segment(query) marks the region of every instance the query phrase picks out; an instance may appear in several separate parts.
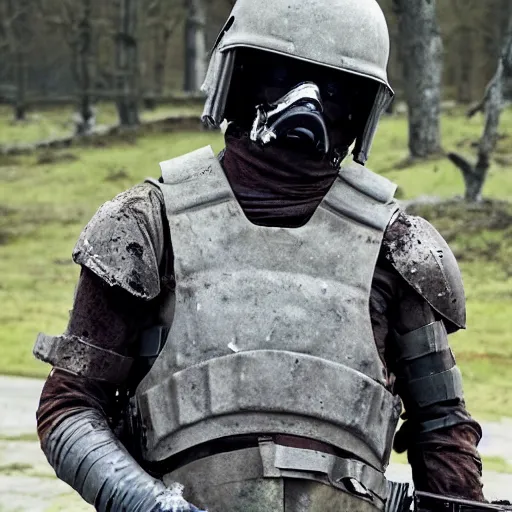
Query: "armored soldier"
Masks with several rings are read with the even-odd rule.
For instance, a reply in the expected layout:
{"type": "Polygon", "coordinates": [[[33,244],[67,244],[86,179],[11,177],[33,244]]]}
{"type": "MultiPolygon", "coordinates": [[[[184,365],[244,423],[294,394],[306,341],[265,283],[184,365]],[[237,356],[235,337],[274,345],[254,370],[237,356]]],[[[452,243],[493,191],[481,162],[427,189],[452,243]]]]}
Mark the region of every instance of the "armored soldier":
{"type": "Polygon", "coordinates": [[[426,220],[404,214],[393,199],[396,186],[364,167],[380,115],[394,96],[386,77],[389,43],[386,21],[375,0],[238,0],[216,43],[204,88],[207,96],[203,121],[215,127],[227,119],[226,148],[217,158],[208,147],[162,163],[160,179],[140,184],[103,205],[81,234],[72,257],[82,268],[67,332],[60,336],[39,335],[34,353],[54,366],[43,390],[38,415],[38,431],[45,454],[58,475],[100,511],[209,511],[311,512],[384,510],[388,495],[386,470],[403,401],[407,417],[394,441],[396,450],[407,451],[417,489],[481,500],[481,462],[476,447],[482,431],[465,409],[460,374],[448,345],[447,334],[465,327],[465,300],[458,266],[446,242],[426,220]],[[353,145],[354,163],[339,167],[353,145]]]}

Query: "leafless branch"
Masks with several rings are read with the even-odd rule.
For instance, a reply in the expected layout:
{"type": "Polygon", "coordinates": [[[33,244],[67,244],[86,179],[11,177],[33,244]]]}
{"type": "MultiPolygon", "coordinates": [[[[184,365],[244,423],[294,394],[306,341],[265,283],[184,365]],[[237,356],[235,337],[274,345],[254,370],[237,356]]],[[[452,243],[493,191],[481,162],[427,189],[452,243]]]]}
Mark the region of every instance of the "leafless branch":
{"type": "Polygon", "coordinates": [[[469,160],[459,154],[454,152],[450,152],[447,156],[451,162],[459,168],[463,175],[474,175],[475,171],[474,170],[474,164],[470,163],[469,160]]]}
{"type": "Polygon", "coordinates": [[[487,99],[487,94],[484,94],[484,97],[477,103],[472,105],[468,110],[466,114],[466,115],[470,120],[475,115],[480,112],[483,112],[487,99]]]}
{"type": "Polygon", "coordinates": [[[504,90],[506,80],[512,77],[512,16],[511,14],[507,35],[504,42],[496,73],[486,89],[484,98],[477,107],[473,107],[468,114],[484,109],[485,113],[485,126],[478,145],[477,163],[473,165],[466,159],[454,153],[448,155],[449,159],[461,170],[466,186],[465,198],[469,201],[480,201],[482,190],[490,165],[490,160],[498,140],[498,128],[501,114],[504,107],[504,90]]]}

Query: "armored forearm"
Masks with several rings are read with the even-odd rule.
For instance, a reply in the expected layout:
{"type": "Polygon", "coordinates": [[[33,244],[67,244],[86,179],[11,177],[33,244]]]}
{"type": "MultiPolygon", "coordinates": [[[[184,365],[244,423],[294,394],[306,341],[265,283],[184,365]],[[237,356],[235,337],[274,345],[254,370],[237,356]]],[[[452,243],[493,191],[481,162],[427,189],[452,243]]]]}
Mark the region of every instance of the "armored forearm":
{"type": "Polygon", "coordinates": [[[449,346],[447,335],[465,327],[465,303],[463,283],[455,257],[444,239],[426,220],[401,213],[387,230],[383,244],[383,255],[401,279],[392,293],[397,299],[389,324],[389,366],[396,377],[395,389],[403,399],[407,414],[407,420],[395,437],[394,448],[400,452],[407,450],[416,489],[424,491],[482,501],[481,462],[477,449],[482,429],[466,410],[463,398],[462,380],[449,346]]]}
{"type": "Polygon", "coordinates": [[[58,477],[70,485],[89,503],[94,505],[99,512],[119,512],[123,511],[138,512],[191,512],[199,510],[190,505],[182,498],[181,487],[177,483],[175,488],[166,488],[163,483],[147,474],[130,455],[110,429],[104,417],[97,411],[90,409],[84,409],[62,421],[43,442],[43,450],[49,462],[55,470],[58,477]]]}
{"type": "MultiPolygon", "coordinates": [[[[425,408],[441,402],[454,401],[458,402],[463,399],[462,377],[448,344],[447,334],[443,321],[436,321],[402,335],[395,334],[395,344],[397,355],[397,388],[404,402],[407,411],[415,413],[419,409],[425,408]]],[[[421,431],[426,432],[431,431],[461,423],[462,419],[454,413],[440,418],[432,418],[422,421],[421,431]]]]}
{"type": "Polygon", "coordinates": [[[458,496],[482,501],[481,463],[476,447],[481,435],[480,427],[470,416],[464,407],[461,377],[448,344],[447,335],[443,321],[436,321],[405,334],[395,336],[395,345],[398,361],[396,365],[397,387],[404,401],[408,418],[396,436],[394,445],[398,452],[408,449],[408,458],[412,468],[415,487],[420,490],[458,496]]]}
{"type": "Polygon", "coordinates": [[[408,458],[412,468],[415,487],[420,490],[458,496],[482,501],[481,463],[476,447],[481,435],[480,427],[470,416],[464,407],[461,377],[448,344],[447,335],[442,321],[437,321],[403,335],[396,335],[395,344],[398,360],[396,367],[397,377],[397,386],[405,404],[408,419],[395,437],[394,447],[398,451],[408,450],[408,458]]]}

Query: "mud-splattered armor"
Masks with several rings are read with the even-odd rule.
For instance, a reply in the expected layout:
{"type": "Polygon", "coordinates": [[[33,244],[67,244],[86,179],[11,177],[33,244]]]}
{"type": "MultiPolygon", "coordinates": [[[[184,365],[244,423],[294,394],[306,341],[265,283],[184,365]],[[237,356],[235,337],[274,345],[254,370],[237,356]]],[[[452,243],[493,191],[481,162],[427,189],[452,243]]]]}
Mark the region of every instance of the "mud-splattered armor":
{"type": "Polygon", "coordinates": [[[400,211],[393,199],[395,185],[364,168],[380,116],[394,95],[385,75],[390,45],[386,23],[376,0],[238,0],[216,43],[204,88],[207,98],[202,119],[211,128],[226,120],[225,148],[217,159],[208,148],[163,162],[161,179],[136,185],[103,205],[82,232],[72,256],[82,268],[68,327],[61,336],[38,335],[34,353],[54,367],[44,387],[38,412],[38,430],[43,450],[58,475],[101,512],[239,512],[367,512],[385,509],[390,488],[384,474],[392,447],[408,453],[417,489],[482,500],[480,459],[476,447],[482,431],[465,409],[461,378],[446,335],[464,326],[465,306],[461,277],[451,251],[433,227],[400,211]],[[394,436],[402,399],[406,412],[405,422],[394,436]],[[339,168],[352,147],[355,164],[339,168]]]}
{"type": "MultiPolygon", "coordinates": [[[[290,229],[255,226],[245,217],[212,150],[207,148],[162,164],[163,184],[158,184],[164,195],[173,247],[176,305],[167,343],[154,366],[138,388],[136,396],[145,439],[144,454],[149,461],[160,462],[196,445],[232,436],[285,434],[311,438],[328,444],[367,464],[365,472],[374,474],[364,482],[374,501],[386,499],[384,475],[400,408],[396,398],[386,387],[386,373],[373,339],[368,307],[371,283],[384,231],[398,207],[392,198],[396,186],[358,165],[343,170],[320,206],[304,226],[290,229]],[[307,394],[298,391],[307,385],[307,394]]],[[[297,467],[289,466],[286,470],[314,478],[316,466],[308,467],[304,459],[297,467]]],[[[347,468],[337,485],[343,489],[343,479],[358,479],[357,470],[347,468]]],[[[211,487],[207,478],[200,483],[203,488],[211,487]]],[[[258,499],[249,494],[247,504],[258,499]]],[[[280,510],[277,501],[271,508],[280,510]]]]}

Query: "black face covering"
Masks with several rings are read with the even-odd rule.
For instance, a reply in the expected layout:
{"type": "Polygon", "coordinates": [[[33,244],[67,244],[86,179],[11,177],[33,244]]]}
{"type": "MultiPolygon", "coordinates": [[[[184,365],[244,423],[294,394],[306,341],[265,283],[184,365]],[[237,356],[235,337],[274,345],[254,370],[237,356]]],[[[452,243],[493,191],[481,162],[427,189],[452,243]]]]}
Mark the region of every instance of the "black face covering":
{"type": "Polygon", "coordinates": [[[251,222],[264,226],[289,227],[297,227],[306,224],[331,187],[339,173],[324,160],[313,160],[290,149],[274,146],[261,147],[251,141],[247,135],[238,133],[236,127],[229,127],[226,136],[226,149],[222,160],[222,164],[231,186],[245,214],[251,222]]]}
{"type": "Polygon", "coordinates": [[[332,164],[334,156],[340,161],[356,138],[362,132],[378,87],[370,80],[287,57],[250,49],[237,50],[235,65],[225,112],[229,124],[226,136],[226,149],[222,164],[235,194],[248,219],[258,225],[284,227],[300,227],[308,221],[333,184],[338,172],[337,166],[332,164]],[[297,86],[311,81],[319,91],[319,95],[290,105],[276,116],[269,115],[273,106],[297,86]],[[276,136],[273,144],[261,144],[250,139],[259,105],[267,127],[273,127],[276,136]],[[329,144],[327,156],[322,146],[322,140],[329,144]]]}

